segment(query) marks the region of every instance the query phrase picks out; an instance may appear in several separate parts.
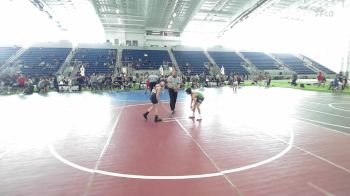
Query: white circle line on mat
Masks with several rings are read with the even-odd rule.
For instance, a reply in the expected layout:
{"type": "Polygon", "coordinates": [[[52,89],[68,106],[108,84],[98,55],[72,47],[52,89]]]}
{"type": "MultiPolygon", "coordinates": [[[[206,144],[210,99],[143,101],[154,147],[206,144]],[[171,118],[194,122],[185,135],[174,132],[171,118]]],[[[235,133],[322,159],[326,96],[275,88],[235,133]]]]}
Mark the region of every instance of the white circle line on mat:
{"type": "Polygon", "coordinates": [[[336,107],[333,105],[350,105],[350,103],[332,103],[328,104],[328,106],[334,109],[343,111],[350,112],[350,110],[348,110],[336,107]]]}
{"type": "MultiPolygon", "coordinates": [[[[51,154],[57,159],[63,163],[69,166],[82,171],[90,173],[96,173],[104,175],[117,177],[134,179],[155,180],[171,180],[192,179],[196,179],[214,177],[232,173],[239,172],[254,168],[271,162],[283,156],[290,151],[293,146],[294,140],[294,132],[288,129],[289,135],[290,135],[287,147],[282,151],[276,155],[269,158],[265,160],[251,164],[241,167],[231,169],[223,170],[219,172],[211,173],[198,174],[188,175],[184,175],[160,176],[144,175],[132,174],[113,172],[89,168],[81,166],[66,159],[57,153],[52,143],[48,144],[48,148],[51,154]]],[[[128,107],[132,107],[129,104],[128,107]]]]}

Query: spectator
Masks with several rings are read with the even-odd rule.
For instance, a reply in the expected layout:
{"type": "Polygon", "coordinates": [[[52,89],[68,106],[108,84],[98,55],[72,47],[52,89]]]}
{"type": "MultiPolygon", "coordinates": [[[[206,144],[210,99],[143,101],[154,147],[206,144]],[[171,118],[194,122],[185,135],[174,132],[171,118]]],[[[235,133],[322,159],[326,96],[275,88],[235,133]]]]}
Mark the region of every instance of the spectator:
{"type": "Polygon", "coordinates": [[[103,90],[102,89],[104,83],[104,79],[105,79],[103,74],[99,74],[97,78],[98,86],[99,90],[103,90]]]}
{"type": "Polygon", "coordinates": [[[97,77],[96,73],[92,73],[94,74],[92,75],[90,81],[92,91],[93,90],[97,90],[98,88],[98,84],[97,77]]]}
{"type": "Polygon", "coordinates": [[[261,72],[259,72],[259,74],[257,78],[257,82],[259,86],[262,86],[262,82],[264,79],[263,73],[261,72]]]}
{"type": "Polygon", "coordinates": [[[145,82],[146,84],[145,91],[145,95],[147,92],[149,88],[150,90],[150,81],[147,77],[145,82]]]}
{"type": "Polygon", "coordinates": [[[80,74],[81,76],[85,76],[85,69],[83,64],[80,69],[80,74]]]}
{"type": "Polygon", "coordinates": [[[5,83],[1,78],[0,80],[0,93],[2,93],[5,87],[5,83]]]}
{"type": "Polygon", "coordinates": [[[323,82],[322,80],[323,86],[325,86],[327,80],[324,74],[323,75],[323,82]]]}
{"type": "Polygon", "coordinates": [[[267,71],[265,76],[266,82],[266,87],[270,87],[271,81],[271,77],[269,73],[267,71]]]}
{"type": "Polygon", "coordinates": [[[17,79],[17,81],[18,87],[23,88],[24,88],[25,84],[27,80],[27,79],[24,75],[20,74],[20,75],[17,79]]]}
{"type": "Polygon", "coordinates": [[[107,74],[106,78],[105,76],[105,83],[106,89],[111,90],[112,90],[112,78],[110,74],[107,74]]]}
{"type": "Polygon", "coordinates": [[[215,78],[217,85],[217,87],[221,86],[220,76],[217,74],[215,78]]]}
{"type": "Polygon", "coordinates": [[[50,82],[44,77],[45,78],[41,78],[38,84],[38,87],[39,93],[47,93],[48,91],[49,85],[50,87],[50,82]]]}
{"type": "Polygon", "coordinates": [[[296,82],[298,78],[298,75],[295,73],[294,72],[292,79],[291,85],[296,86],[297,86],[297,83],[296,82]]]}
{"type": "Polygon", "coordinates": [[[130,90],[131,88],[132,80],[132,76],[131,78],[129,77],[126,78],[125,76],[123,83],[123,88],[126,90],[130,90]]]}
{"type": "Polygon", "coordinates": [[[123,75],[121,74],[117,77],[116,78],[115,82],[114,82],[117,87],[121,89],[123,88],[123,75]]]}
{"type": "Polygon", "coordinates": [[[319,88],[322,83],[323,81],[323,76],[322,72],[318,72],[317,78],[318,84],[318,86],[319,88]]]}
{"type": "Polygon", "coordinates": [[[342,71],[340,71],[338,77],[339,83],[341,83],[341,88],[343,91],[345,87],[344,83],[345,85],[345,78],[342,71]]]}
{"type": "Polygon", "coordinates": [[[72,77],[68,78],[68,80],[69,92],[72,92],[72,90],[74,83],[74,78],[70,78],[72,77]]]}
{"type": "Polygon", "coordinates": [[[32,80],[29,79],[27,82],[27,87],[24,89],[23,94],[28,95],[33,94],[34,90],[34,86],[32,80]]]}
{"type": "Polygon", "coordinates": [[[84,83],[84,77],[82,76],[78,76],[77,79],[78,86],[78,90],[81,91],[82,90],[82,86],[84,83]]]}
{"type": "Polygon", "coordinates": [[[234,74],[234,77],[233,75],[232,80],[233,92],[237,93],[238,85],[239,85],[238,81],[238,77],[239,75],[238,74],[234,74]]]}
{"type": "Polygon", "coordinates": [[[205,76],[204,81],[205,79],[205,87],[210,87],[210,82],[209,77],[205,76]]]}
{"type": "Polygon", "coordinates": [[[344,77],[343,85],[343,89],[347,88],[348,90],[348,77],[344,77]]]}
{"type": "Polygon", "coordinates": [[[200,78],[198,74],[196,74],[192,79],[192,88],[199,88],[199,84],[200,78]]]}
{"type": "Polygon", "coordinates": [[[338,73],[333,81],[332,80],[329,87],[329,91],[331,89],[335,91],[337,90],[341,90],[342,88],[343,83],[341,82],[340,81],[340,77],[338,73]]]}
{"type": "Polygon", "coordinates": [[[53,86],[56,91],[59,92],[58,81],[56,76],[55,75],[53,82],[53,86]]]}
{"type": "Polygon", "coordinates": [[[242,81],[242,78],[240,74],[238,72],[237,74],[237,78],[238,86],[240,86],[242,81]]]}

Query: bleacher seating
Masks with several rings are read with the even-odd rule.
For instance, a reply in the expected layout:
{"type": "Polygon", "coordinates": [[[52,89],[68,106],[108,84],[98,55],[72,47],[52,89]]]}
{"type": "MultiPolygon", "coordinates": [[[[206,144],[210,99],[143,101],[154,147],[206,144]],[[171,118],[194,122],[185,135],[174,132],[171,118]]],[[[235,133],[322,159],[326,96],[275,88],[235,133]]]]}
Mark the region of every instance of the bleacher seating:
{"type": "Polygon", "coordinates": [[[328,68],[313,60],[312,59],[305,56],[302,56],[312,62],[313,66],[320,70],[326,74],[336,74],[336,73],[328,68]]]}
{"type": "MultiPolygon", "coordinates": [[[[28,49],[19,57],[18,62],[22,62],[23,66],[21,70],[25,75],[34,76],[42,76],[55,74],[68,56],[72,48],[47,48],[33,47],[28,49]]],[[[89,48],[81,48],[76,51],[72,60],[72,63],[79,61],[86,65],[86,75],[92,75],[92,73],[113,73],[117,51],[113,49],[89,48]]],[[[122,61],[127,62],[133,62],[140,63],[140,69],[157,69],[165,62],[171,62],[170,57],[167,50],[144,50],[126,49],[122,51],[122,61]]],[[[182,72],[187,74],[190,67],[191,75],[200,74],[206,70],[204,64],[210,62],[203,51],[183,51],[175,50],[173,53],[182,72]]],[[[243,67],[244,61],[235,52],[215,51],[208,51],[209,55],[213,58],[219,67],[224,66],[226,75],[235,72],[245,74],[249,74],[247,70],[243,67]]],[[[299,74],[316,74],[316,72],[305,65],[304,61],[291,54],[275,53],[273,55],[292,70],[299,74]]],[[[278,70],[275,60],[266,54],[258,52],[241,52],[247,58],[260,70],[278,70]]],[[[0,47],[0,64],[5,62],[21,48],[18,47],[0,47]]],[[[336,73],[304,55],[303,58],[310,60],[315,67],[327,74],[332,74],[336,73]]]]}
{"type": "Polygon", "coordinates": [[[140,50],[128,49],[124,49],[122,52],[122,61],[124,62],[128,62],[132,63],[137,64],[139,65],[139,69],[158,69],[162,64],[163,66],[163,62],[171,62],[169,54],[167,50],[140,50]]]}
{"type": "Polygon", "coordinates": [[[284,54],[281,53],[277,54],[273,54],[276,58],[280,59],[284,64],[289,65],[287,66],[298,74],[304,74],[302,75],[312,74],[316,74],[315,71],[311,70],[310,68],[306,67],[304,62],[302,60],[295,56],[291,54],[284,54]]]}
{"type": "Polygon", "coordinates": [[[204,51],[173,51],[173,53],[178,64],[182,72],[187,74],[188,66],[187,66],[188,64],[191,68],[191,75],[199,74],[203,73],[205,69],[204,65],[205,63],[209,63],[209,60],[208,59],[203,52],[204,51]]]}
{"type": "Polygon", "coordinates": [[[12,55],[16,54],[16,52],[21,48],[17,47],[0,47],[0,66],[6,62],[12,55]]]}
{"type": "Polygon", "coordinates": [[[248,59],[249,59],[251,63],[255,65],[258,69],[263,71],[266,70],[278,70],[279,68],[276,64],[276,62],[269,56],[261,52],[242,52],[240,53],[248,59]]]}
{"type": "Polygon", "coordinates": [[[100,73],[102,74],[113,73],[114,69],[114,66],[116,62],[116,55],[117,51],[113,49],[106,49],[86,48],[82,48],[78,49],[72,61],[73,62],[79,61],[86,65],[85,68],[85,74],[87,75],[91,75],[94,73],[100,73]]]}
{"type": "Polygon", "coordinates": [[[55,74],[63,63],[68,55],[72,49],[70,48],[49,48],[33,47],[28,49],[19,57],[19,61],[21,61],[24,66],[22,68],[22,73],[29,76],[45,76],[55,74]]]}
{"type": "Polygon", "coordinates": [[[225,74],[237,73],[244,74],[244,75],[248,74],[247,70],[241,65],[245,62],[234,52],[226,52],[212,51],[208,51],[209,55],[213,58],[216,63],[221,69],[222,65],[225,69],[225,74]]]}

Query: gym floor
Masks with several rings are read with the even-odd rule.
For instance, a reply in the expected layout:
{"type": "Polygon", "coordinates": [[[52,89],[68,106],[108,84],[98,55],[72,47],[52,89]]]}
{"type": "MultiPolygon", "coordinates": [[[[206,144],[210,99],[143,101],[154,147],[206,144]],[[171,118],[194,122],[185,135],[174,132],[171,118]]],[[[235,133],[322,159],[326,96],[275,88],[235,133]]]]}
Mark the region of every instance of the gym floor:
{"type": "Polygon", "coordinates": [[[190,97],[183,92],[179,93],[175,116],[170,113],[167,90],[161,96],[160,116],[164,122],[155,123],[151,112],[147,121],[142,115],[150,106],[149,95],[141,91],[117,93],[104,93],[56,94],[23,96],[17,95],[0,97],[0,195],[37,195],[97,195],[130,196],[137,195],[158,196],[255,195],[350,195],[350,96],[279,88],[244,87],[233,93],[231,87],[199,89],[206,98],[201,106],[203,121],[190,120],[190,97]]]}

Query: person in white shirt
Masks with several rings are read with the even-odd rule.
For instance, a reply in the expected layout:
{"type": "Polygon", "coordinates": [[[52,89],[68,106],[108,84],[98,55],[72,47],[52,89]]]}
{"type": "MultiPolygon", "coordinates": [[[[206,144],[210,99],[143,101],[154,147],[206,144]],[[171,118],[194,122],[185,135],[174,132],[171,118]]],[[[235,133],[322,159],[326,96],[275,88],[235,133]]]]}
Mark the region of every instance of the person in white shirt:
{"type": "Polygon", "coordinates": [[[170,104],[170,108],[173,115],[175,112],[175,108],[178,92],[180,90],[181,86],[181,78],[177,76],[177,74],[176,69],[173,69],[172,74],[172,75],[168,77],[167,81],[168,91],[169,89],[170,104]]]}
{"type": "Polygon", "coordinates": [[[160,78],[156,75],[154,74],[150,74],[148,78],[149,78],[150,86],[150,91],[152,92],[153,89],[157,83],[159,79],[160,78]]]}
{"type": "Polygon", "coordinates": [[[80,74],[81,76],[85,76],[85,69],[83,65],[82,65],[80,69],[80,74]]]}
{"type": "Polygon", "coordinates": [[[164,74],[164,70],[162,64],[159,69],[160,75],[163,76],[164,74]]]}

